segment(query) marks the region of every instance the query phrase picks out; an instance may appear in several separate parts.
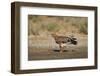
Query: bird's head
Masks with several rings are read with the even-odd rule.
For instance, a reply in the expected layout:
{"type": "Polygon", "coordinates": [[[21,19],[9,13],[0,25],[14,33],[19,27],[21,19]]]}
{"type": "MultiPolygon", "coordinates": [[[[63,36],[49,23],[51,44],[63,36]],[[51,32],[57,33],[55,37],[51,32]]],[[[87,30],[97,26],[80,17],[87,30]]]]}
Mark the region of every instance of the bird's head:
{"type": "Polygon", "coordinates": [[[56,33],[52,33],[51,35],[52,37],[56,37],[58,35],[56,33]]]}

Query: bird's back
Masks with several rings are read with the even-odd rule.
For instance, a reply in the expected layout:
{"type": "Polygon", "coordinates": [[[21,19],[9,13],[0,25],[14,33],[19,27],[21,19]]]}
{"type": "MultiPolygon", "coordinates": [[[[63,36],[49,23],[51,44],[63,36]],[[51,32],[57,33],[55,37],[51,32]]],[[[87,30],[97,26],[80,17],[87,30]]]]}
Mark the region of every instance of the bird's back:
{"type": "Polygon", "coordinates": [[[68,41],[68,37],[64,36],[53,35],[55,36],[52,37],[56,40],[54,41],[59,44],[60,43],[67,43],[68,41]]]}

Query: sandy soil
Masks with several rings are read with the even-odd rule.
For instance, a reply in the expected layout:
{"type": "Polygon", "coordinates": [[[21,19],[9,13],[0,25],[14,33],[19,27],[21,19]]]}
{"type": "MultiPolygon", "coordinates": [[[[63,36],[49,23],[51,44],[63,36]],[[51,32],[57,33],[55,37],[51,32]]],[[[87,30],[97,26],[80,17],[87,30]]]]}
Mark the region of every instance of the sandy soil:
{"type": "Polygon", "coordinates": [[[28,48],[28,60],[45,60],[60,59],[70,59],[83,58],[87,58],[88,56],[88,52],[87,41],[87,37],[82,37],[78,38],[78,44],[77,45],[67,44],[68,45],[64,48],[64,52],[63,53],[59,53],[59,48],[58,43],[57,45],[52,37],[43,38],[37,37],[31,37],[30,39],[29,37],[28,48]]]}

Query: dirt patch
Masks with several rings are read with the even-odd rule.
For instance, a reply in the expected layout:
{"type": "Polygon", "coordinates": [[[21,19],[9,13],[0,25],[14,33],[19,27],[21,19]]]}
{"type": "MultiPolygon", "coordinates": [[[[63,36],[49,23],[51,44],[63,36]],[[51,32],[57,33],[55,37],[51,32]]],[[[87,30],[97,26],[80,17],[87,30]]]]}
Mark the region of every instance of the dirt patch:
{"type": "Polygon", "coordinates": [[[77,45],[67,44],[67,46],[65,47],[63,52],[61,54],[59,51],[59,45],[55,43],[54,39],[52,37],[46,38],[42,39],[44,38],[36,37],[38,38],[34,37],[30,39],[29,39],[28,54],[28,60],[45,60],[60,59],[70,59],[83,58],[87,58],[88,56],[88,48],[87,44],[88,46],[87,42],[88,42],[86,37],[79,38],[78,40],[78,44],[77,45]]]}

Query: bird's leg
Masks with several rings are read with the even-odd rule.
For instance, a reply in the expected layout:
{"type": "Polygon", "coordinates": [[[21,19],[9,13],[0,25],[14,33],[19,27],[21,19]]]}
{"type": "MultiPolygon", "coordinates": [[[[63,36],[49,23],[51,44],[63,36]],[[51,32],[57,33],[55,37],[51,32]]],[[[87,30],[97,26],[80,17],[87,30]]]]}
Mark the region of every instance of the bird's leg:
{"type": "Polygon", "coordinates": [[[63,47],[61,43],[59,45],[60,49],[60,53],[64,52],[63,51],[63,47]]]}

